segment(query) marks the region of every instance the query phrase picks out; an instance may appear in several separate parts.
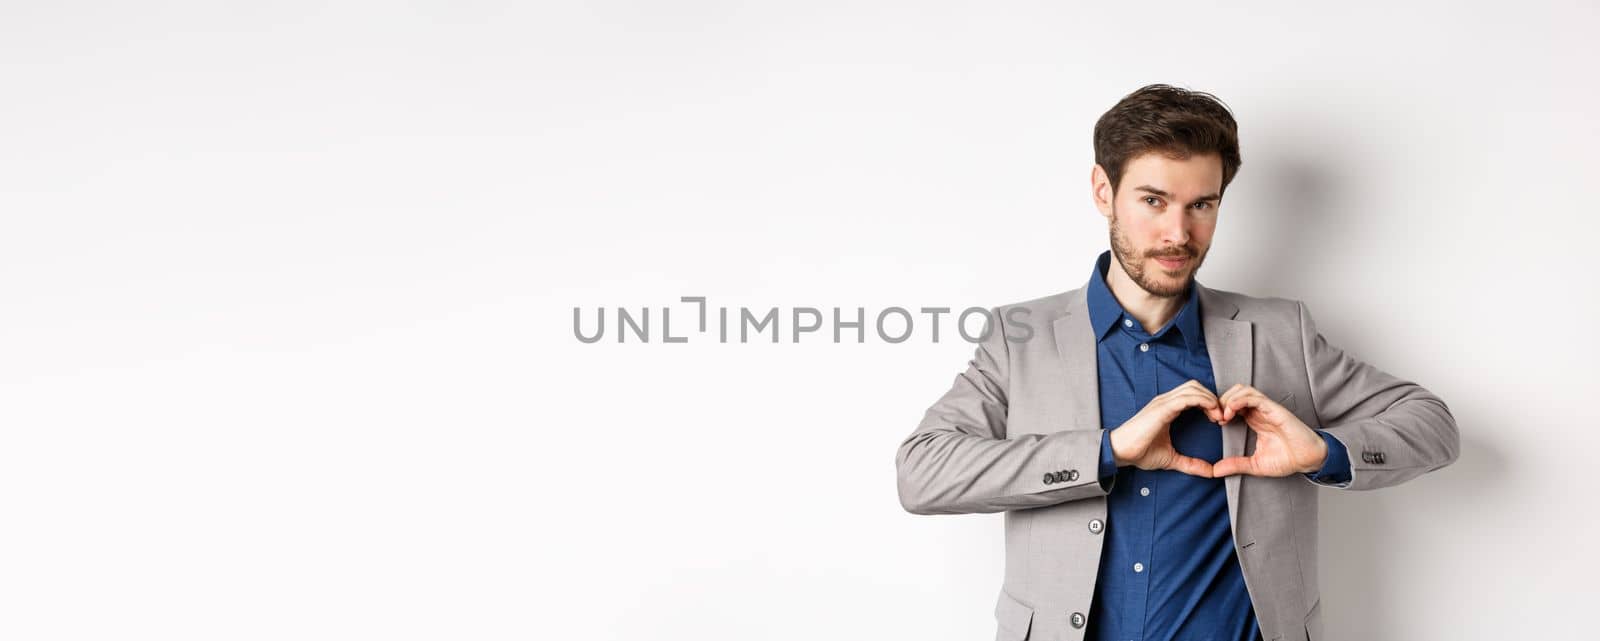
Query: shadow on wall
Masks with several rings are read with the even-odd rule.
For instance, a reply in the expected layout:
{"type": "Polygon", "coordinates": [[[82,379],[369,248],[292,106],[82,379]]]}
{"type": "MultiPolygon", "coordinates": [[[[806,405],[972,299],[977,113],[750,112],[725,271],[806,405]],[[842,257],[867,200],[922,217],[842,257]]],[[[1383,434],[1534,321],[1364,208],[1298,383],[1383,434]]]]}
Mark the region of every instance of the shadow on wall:
{"type": "Polygon", "coordinates": [[[1276,292],[1291,291],[1295,284],[1309,282],[1307,265],[1319,255],[1342,247],[1359,246],[1357,239],[1348,237],[1350,230],[1340,229],[1336,197],[1337,181],[1326,163],[1315,164],[1306,158],[1286,157],[1267,157],[1260,162],[1260,175],[1251,178],[1262,186],[1258,213],[1249,220],[1253,237],[1272,241],[1254,243],[1247,249],[1251,278],[1246,279],[1243,292],[1276,292]]]}
{"type": "MultiPolygon", "coordinates": [[[[1492,498],[1506,475],[1507,461],[1481,438],[1472,435],[1473,425],[1485,424],[1465,417],[1481,415],[1446,398],[1463,434],[1461,456],[1454,464],[1396,487],[1363,492],[1323,491],[1320,497],[1320,573],[1325,631],[1330,639],[1389,639],[1427,626],[1416,619],[1416,603],[1439,601],[1441,595],[1412,595],[1395,583],[1396,575],[1415,565],[1413,555],[1433,545],[1437,537],[1459,532],[1478,518],[1473,506],[1507,499],[1492,498]]],[[[1465,591],[1474,589],[1474,581],[1459,582],[1458,577],[1444,577],[1428,582],[1465,591]]],[[[1430,612],[1426,618],[1476,616],[1474,612],[1430,612]]]]}
{"type": "MultiPolygon", "coordinates": [[[[1461,432],[1461,457],[1452,465],[1399,486],[1366,492],[1321,491],[1320,496],[1320,582],[1325,630],[1329,638],[1391,639],[1373,631],[1388,630],[1397,635],[1422,625],[1411,620],[1418,595],[1405,594],[1396,574],[1416,566],[1410,557],[1474,522],[1474,508],[1497,493],[1508,463],[1475,428],[1481,425],[1504,425],[1516,418],[1493,416],[1497,410],[1468,395],[1455,394],[1416,379],[1447,402],[1461,432]]],[[[1347,186],[1337,171],[1362,153],[1333,137],[1307,142],[1305,132],[1281,129],[1260,134],[1281,142],[1262,150],[1252,165],[1257,173],[1250,178],[1259,186],[1261,215],[1251,218],[1251,237],[1273,241],[1252,244],[1247,262],[1255,268],[1241,289],[1247,292],[1282,292],[1294,298],[1296,288],[1322,277],[1315,273],[1320,259],[1374,244],[1374,226],[1361,224],[1363,215],[1381,213],[1361,211],[1355,192],[1361,187],[1347,186]],[[1296,149],[1317,149],[1316,156],[1302,154],[1296,149]]],[[[1354,326],[1338,342],[1339,347],[1405,379],[1403,364],[1365,358],[1362,336],[1374,336],[1381,328],[1354,326]]],[[[1360,323],[1360,313],[1343,318],[1360,323]]],[[[1449,613],[1453,616],[1473,616],[1469,613],[1449,613]]]]}

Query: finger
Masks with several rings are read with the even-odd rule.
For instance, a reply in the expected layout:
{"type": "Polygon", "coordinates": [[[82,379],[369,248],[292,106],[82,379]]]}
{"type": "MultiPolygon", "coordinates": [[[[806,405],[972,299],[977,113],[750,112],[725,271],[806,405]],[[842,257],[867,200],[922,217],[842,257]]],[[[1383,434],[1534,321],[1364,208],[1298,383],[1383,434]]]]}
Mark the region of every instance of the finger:
{"type": "Polygon", "coordinates": [[[1218,425],[1225,423],[1224,416],[1224,407],[1220,399],[1211,394],[1210,398],[1213,399],[1213,404],[1207,406],[1206,410],[1207,418],[1218,425]]]}
{"type": "Polygon", "coordinates": [[[1151,403],[1162,403],[1162,416],[1170,422],[1189,407],[1198,407],[1212,422],[1218,422],[1221,417],[1221,407],[1212,391],[1197,381],[1192,379],[1156,397],[1151,403]]]}
{"type": "Polygon", "coordinates": [[[1219,395],[1219,398],[1224,400],[1238,394],[1242,390],[1249,389],[1249,386],[1241,383],[1236,383],[1219,395]]]}
{"type": "Polygon", "coordinates": [[[1257,422],[1275,427],[1280,425],[1282,415],[1277,412],[1278,405],[1259,391],[1252,390],[1251,392],[1242,394],[1236,397],[1224,406],[1225,413],[1230,411],[1235,414],[1245,411],[1245,408],[1252,408],[1253,414],[1265,420],[1257,422]]]}
{"type": "Polygon", "coordinates": [[[1247,474],[1254,475],[1256,471],[1255,461],[1252,457],[1240,456],[1224,457],[1213,465],[1213,474],[1218,478],[1239,474],[1247,474]]]}
{"type": "Polygon", "coordinates": [[[1193,388],[1201,392],[1214,399],[1219,398],[1219,395],[1209,387],[1198,381],[1192,379],[1188,382],[1192,383],[1193,388]]]}
{"type": "Polygon", "coordinates": [[[1236,390],[1230,390],[1230,396],[1221,402],[1225,419],[1230,421],[1242,410],[1247,407],[1261,407],[1261,401],[1268,401],[1265,396],[1253,387],[1244,386],[1236,390]]]}
{"type": "Polygon", "coordinates": [[[1173,396],[1174,399],[1181,399],[1188,404],[1196,406],[1205,405],[1220,406],[1216,397],[1205,390],[1197,390],[1187,389],[1173,396]]]}
{"type": "Polygon", "coordinates": [[[1193,407],[1201,408],[1207,416],[1220,415],[1221,408],[1216,399],[1208,394],[1191,390],[1187,390],[1167,398],[1167,410],[1170,420],[1188,408],[1193,407]]]}
{"type": "Polygon", "coordinates": [[[1177,397],[1196,389],[1192,384],[1192,380],[1175,387],[1161,394],[1157,395],[1157,399],[1168,399],[1177,397]]]}
{"type": "Polygon", "coordinates": [[[1194,476],[1205,478],[1214,478],[1213,465],[1203,460],[1175,453],[1168,466],[1171,469],[1194,476]]]}
{"type": "Polygon", "coordinates": [[[1234,418],[1234,414],[1227,409],[1228,403],[1242,394],[1247,393],[1255,388],[1242,383],[1236,383],[1223,394],[1219,398],[1219,403],[1223,408],[1223,414],[1224,422],[1230,421],[1234,418]]]}
{"type": "Polygon", "coordinates": [[[1224,423],[1232,419],[1226,412],[1226,406],[1228,401],[1236,392],[1240,385],[1236,384],[1218,396],[1219,402],[1219,423],[1224,423]]]}
{"type": "Polygon", "coordinates": [[[1204,395],[1216,403],[1203,407],[1208,420],[1217,423],[1221,422],[1222,414],[1219,396],[1208,387],[1202,383],[1194,379],[1190,379],[1183,385],[1204,395]]]}
{"type": "Polygon", "coordinates": [[[1224,413],[1223,397],[1213,394],[1210,396],[1217,401],[1213,411],[1208,412],[1208,416],[1214,423],[1221,424],[1225,422],[1224,413]]]}

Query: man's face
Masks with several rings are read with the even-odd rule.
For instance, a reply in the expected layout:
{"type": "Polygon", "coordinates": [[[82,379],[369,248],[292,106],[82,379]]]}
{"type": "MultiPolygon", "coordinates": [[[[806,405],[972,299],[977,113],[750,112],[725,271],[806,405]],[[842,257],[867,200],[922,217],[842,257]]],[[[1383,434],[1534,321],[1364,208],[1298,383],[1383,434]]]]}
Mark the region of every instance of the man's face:
{"type": "Polygon", "coordinates": [[[1218,154],[1194,155],[1181,161],[1153,151],[1128,161],[1116,193],[1112,196],[1109,182],[1099,165],[1094,170],[1094,194],[1097,206],[1110,219],[1110,237],[1113,254],[1123,270],[1135,283],[1153,296],[1172,297],[1182,295],[1204,260],[1214,233],[1222,183],[1222,163],[1218,154]]]}

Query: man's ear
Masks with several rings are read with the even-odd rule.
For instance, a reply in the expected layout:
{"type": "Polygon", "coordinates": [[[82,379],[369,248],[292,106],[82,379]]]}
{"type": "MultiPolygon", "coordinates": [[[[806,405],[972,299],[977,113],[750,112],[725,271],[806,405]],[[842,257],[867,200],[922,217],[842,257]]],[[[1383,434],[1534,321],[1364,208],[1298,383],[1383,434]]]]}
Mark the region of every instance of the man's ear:
{"type": "Polygon", "coordinates": [[[1092,190],[1091,194],[1095,205],[1102,215],[1109,220],[1113,215],[1112,202],[1114,198],[1112,186],[1108,175],[1097,162],[1091,172],[1091,184],[1092,190]]]}

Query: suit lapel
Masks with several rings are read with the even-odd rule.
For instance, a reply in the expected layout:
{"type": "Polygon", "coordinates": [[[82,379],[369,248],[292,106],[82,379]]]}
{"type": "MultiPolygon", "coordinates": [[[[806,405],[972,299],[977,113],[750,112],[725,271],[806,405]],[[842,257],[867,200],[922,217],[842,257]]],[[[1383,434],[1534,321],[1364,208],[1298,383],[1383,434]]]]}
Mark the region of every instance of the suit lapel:
{"type": "MultiPolygon", "coordinates": [[[[1216,384],[1216,391],[1219,396],[1236,384],[1253,385],[1253,356],[1252,323],[1234,318],[1239,308],[1218,294],[1196,282],[1202,313],[1202,329],[1216,384]]],[[[1244,455],[1248,429],[1243,419],[1237,417],[1222,427],[1223,457],[1244,455]]],[[[1229,508],[1230,519],[1236,529],[1241,475],[1233,475],[1224,479],[1229,508]]]]}
{"type": "Polygon", "coordinates": [[[1053,330],[1056,346],[1064,367],[1068,401],[1073,413],[1074,429],[1102,429],[1098,391],[1097,346],[1087,308],[1087,286],[1075,291],[1068,299],[1064,316],[1053,322],[1053,330]]]}

